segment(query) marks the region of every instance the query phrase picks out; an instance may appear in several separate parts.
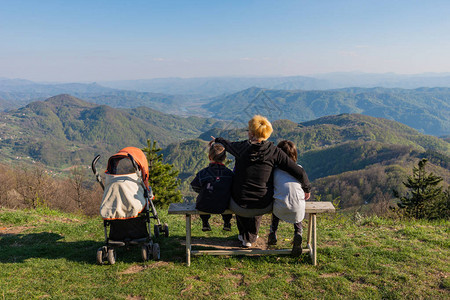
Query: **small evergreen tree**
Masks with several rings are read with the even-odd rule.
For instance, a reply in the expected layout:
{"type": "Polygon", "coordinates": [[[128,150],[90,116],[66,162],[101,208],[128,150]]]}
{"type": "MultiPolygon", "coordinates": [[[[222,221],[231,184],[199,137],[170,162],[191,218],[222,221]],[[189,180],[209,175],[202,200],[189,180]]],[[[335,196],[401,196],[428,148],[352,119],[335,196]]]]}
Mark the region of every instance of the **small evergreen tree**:
{"type": "Polygon", "coordinates": [[[429,218],[432,219],[450,219],[450,186],[448,186],[446,190],[442,193],[440,198],[434,202],[429,212],[429,218]]]}
{"type": "Polygon", "coordinates": [[[163,163],[163,155],[159,153],[162,149],[156,146],[156,141],[147,140],[147,147],[142,149],[146,156],[149,163],[149,184],[152,189],[156,199],[154,201],[155,205],[166,205],[173,202],[180,202],[182,198],[181,192],[178,188],[180,181],[177,177],[180,171],[173,170],[173,165],[171,164],[163,163]]]}
{"type": "Polygon", "coordinates": [[[431,173],[426,173],[425,166],[428,159],[423,159],[418,163],[418,167],[413,167],[413,175],[407,177],[407,182],[403,182],[404,186],[410,189],[410,195],[400,197],[398,192],[394,190],[394,196],[400,199],[398,206],[408,216],[416,218],[430,218],[435,203],[443,198],[442,187],[438,184],[444,179],[431,173]]]}

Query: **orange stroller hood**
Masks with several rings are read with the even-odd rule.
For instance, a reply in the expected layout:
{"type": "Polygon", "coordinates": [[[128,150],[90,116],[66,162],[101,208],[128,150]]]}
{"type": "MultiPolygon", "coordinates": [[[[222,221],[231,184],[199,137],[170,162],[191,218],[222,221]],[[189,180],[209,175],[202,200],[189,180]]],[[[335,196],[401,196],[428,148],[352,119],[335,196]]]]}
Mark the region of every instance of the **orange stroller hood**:
{"type": "Polygon", "coordinates": [[[127,147],[120,150],[120,151],[109,158],[106,173],[110,172],[112,169],[112,162],[114,159],[127,157],[131,155],[140,169],[141,170],[143,182],[147,189],[149,189],[149,182],[148,184],[149,176],[149,171],[148,162],[146,156],[141,149],[134,147],[127,147]]]}

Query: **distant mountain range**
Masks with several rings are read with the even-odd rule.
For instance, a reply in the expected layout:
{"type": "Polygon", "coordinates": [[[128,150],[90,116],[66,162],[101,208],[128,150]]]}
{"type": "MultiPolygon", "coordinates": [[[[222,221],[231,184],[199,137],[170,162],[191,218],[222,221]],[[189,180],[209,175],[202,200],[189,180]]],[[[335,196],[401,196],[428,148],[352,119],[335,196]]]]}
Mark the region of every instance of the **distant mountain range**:
{"type": "Polygon", "coordinates": [[[192,105],[199,106],[197,100],[191,96],[162,94],[161,93],[141,92],[125,90],[120,90],[104,87],[96,83],[87,84],[79,83],[55,84],[47,84],[35,83],[30,81],[17,79],[10,80],[9,79],[0,80],[0,111],[15,109],[22,107],[33,101],[41,101],[60,94],[67,94],[98,104],[103,104],[118,108],[135,108],[140,106],[144,106],[158,110],[181,115],[202,115],[196,107],[191,113],[189,110],[192,105]]]}
{"type": "Polygon", "coordinates": [[[356,113],[385,118],[403,123],[424,133],[438,136],[450,134],[450,88],[421,88],[412,90],[376,88],[349,88],[336,90],[318,91],[297,91],[271,90],[256,88],[251,88],[237,93],[221,97],[217,97],[202,107],[211,112],[213,117],[238,121],[246,120],[251,115],[257,113],[267,116],[272,120],[281,119],[287,119],[297,122],[302,122],[315,119],[324,116],[345,113],[356,113]]]}
{"type": "Polygon", "coordinates": [[[132,80],[101,82],[99,83],[112,88],[133,90],[147,92],[155,92],[173,94],[192,94],[206,96],[217,96],[237,92],[252,87],[282,90],[320,90],[335,89],[351,87],[361,87],[370,88],[377,87],[413,89],[423,87],[450,87],[450,73],[431,73],[411,75],[404,75],[391,73],[377,74],[354,72],[346,72],[342,73],[332,73],[303,76],[255,77],[220,77],[198,78],[162,78],[143,80],[132,80]]]}
{"type": "Polygon", "coordinates": [[[323,81],[334,82],[330,87],[354,85],[368,86],[378,83],[388,86],[395,86],[397,82],[406,83],[402,86],[431,85],[450,86],[450,74],[429,74],[415,75],[338,73],[332,74],[318,75],[314,78],[301,76],[289,77],[221,78],[159,79],[136,81],[127,81],[122,85],[110,85],[117,87],[142,90],[121,90],[103,86],[96,83],[89,84],[75,83],[61,84],[39,83],[18,79],[0,79],[0,110],[8,110],[20,108],[33,101],[46,99],[61,93],[68,94],[87,101],[117,108],[134,108],[145,106],[166,113],[188,116],[196,116],[209,117],[241,123],[250,116],[256,113],[267,115],[271,120],[282,119],[289,119],[296,122],[302,122],[315,119],[323,116],[344,113],[358,113],[395,120],[408,125],[424,133],[439,136],[450,136],[450,87],[417,88],[411,89],[374,87],[374,88],[355,87],[329,90],[321,90],[323,81]]]}

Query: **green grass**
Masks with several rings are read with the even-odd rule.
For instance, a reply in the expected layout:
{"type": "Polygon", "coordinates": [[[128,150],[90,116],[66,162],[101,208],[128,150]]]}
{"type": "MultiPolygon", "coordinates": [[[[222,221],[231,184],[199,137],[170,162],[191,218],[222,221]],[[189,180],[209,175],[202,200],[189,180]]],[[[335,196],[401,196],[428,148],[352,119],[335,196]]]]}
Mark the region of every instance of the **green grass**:
{"type": "MultiPolygon", "coordinates": [[[[161,219],[169,224],[170,238],[160,237],[157,241],[161,247],[161,261],[142,262],[138,248],[119,248],[115,265],[95,265],[96,250],[103,245],[103,224],[100,218],[89,218],[78,215],[69,215],[42,208],[38,210],[19,211],[0,209],[0,297],[7,299],[67,298],[88,299],[189,299],[208,298],[225,299],[298,298],[313,299],[448,299],[450,295],[450,244],[449,240],[450,221],[408,221],[390,220],[374,217],[355,220],[344,215],[328,216],[318,216],[318,266],[312,266],[306,253],[299,258],[288,256],[225,257],[209,256],[192,256],[191,268],[185,265],[185,222],[183,216],[168,216],[164,209],[157,210],[161,219]]],[[[232,233],[222,231],[220,216],[213,216],[212,223],[213,231],[205,233],[201,231],[199,218],[193,219],[193,237],[227,243],[236,240],[237,230],[234,223],[232,233]]],[[[290,224],[280,223],[279,248],[289,247],[293,230],[290,224]]],[[[267,239],[269,220],[265,217],[260,234],[261,238],[267,239]]]]}

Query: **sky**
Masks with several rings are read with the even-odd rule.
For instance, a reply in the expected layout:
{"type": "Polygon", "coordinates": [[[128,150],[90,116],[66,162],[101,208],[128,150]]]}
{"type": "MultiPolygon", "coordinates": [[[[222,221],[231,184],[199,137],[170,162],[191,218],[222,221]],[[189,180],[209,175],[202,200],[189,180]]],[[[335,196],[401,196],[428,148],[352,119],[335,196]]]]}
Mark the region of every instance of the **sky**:
{"type": "Polygon", "coordinates": [[[283,1],[221,0],[147,1],[45,0],[0,0],[0,77],[27,79],[40,82],[84,82],[145,79],[170,77],[275,76],[307,75],[334,72],[350,72],[415,74],[429,72],[450,72],[450,1],[426,0],[421,1],[407,0],[334,0],[283,1]]]}

